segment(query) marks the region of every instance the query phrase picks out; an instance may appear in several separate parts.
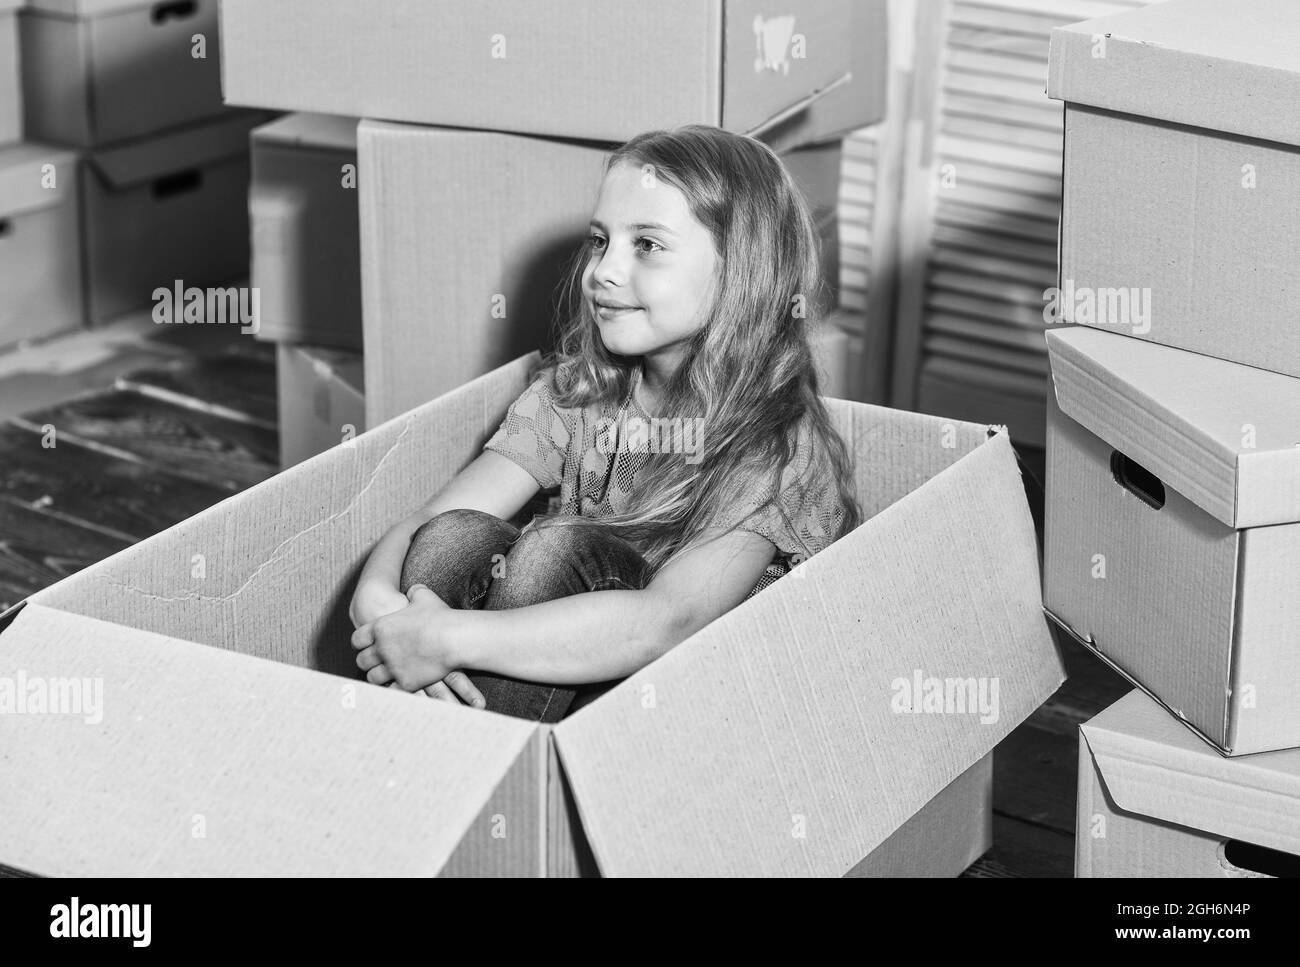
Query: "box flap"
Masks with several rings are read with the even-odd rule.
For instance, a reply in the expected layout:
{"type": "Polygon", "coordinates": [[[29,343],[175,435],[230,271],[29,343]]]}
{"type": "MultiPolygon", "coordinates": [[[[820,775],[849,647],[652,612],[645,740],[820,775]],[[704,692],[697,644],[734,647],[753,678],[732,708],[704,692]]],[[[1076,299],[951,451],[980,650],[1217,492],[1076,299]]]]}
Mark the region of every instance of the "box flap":
{"type": "Polygon", "coordinates": [[[1111,799],[1126,811],[1293,854],[1300,854],[1300,827],[1294,819],[1300,810],[1300,750],[1291,749],[1237,758],[1224,758],[1201,741],[1144,693],[1134,690],[1081,727],[1081,735],[1097,765],[1111,799]]]}
{"type": "Polygon", "coordinates": [[[161,177],[246,155],[248,151],[250,131],[273,115],[267,112],[239,112],[233,116],[219,121],[178,129],[158,137],[132,142],[125,145],[93,151],[87,155],[87,160],[113,188],[123,189],[148,182],[161,177]]]}
{"type": "Polygon", "coordinates": [[[76,154],[64,149],[31,143],[23,143],[0,148],[0,218],[10,217],[62,203],[76,189],[76,154]],[[54,188],[45,187],[44,177],[47,163],[54,165],[54,188]]]}
{"type": "Polygon", "coordinates": [[[1300,146],[1300,54],[1300,6],[1292,0],[1172,0],[1053,29],[1050,42],[1048,96],[1115,111],[1300,146]]]}
{"type": "Polygon", "coordinates": [[[150,875],[432,875],[442,868],[537,732],[537,725],[208,647],[29,604],[0,639],[0,700],[16,703],[5,717],[5,743],[0,755],[0,862],[28,872],[60,876],[150,875]],[[45,696],[45,715],[35,711],[38,696],[45,696]]]}
{"type": "Polygon", "coordinates": [[[22,8],[25,6],[31,6],[30,0],[0,0],[0,14],[6,14],[22,8]]]}
{"type": "Polygon", "coordinates": [[[1090,327],[1048,328],[1046,336],[1057,398],[1061,411],[1228,526],[1239,528],[1300,521],[1300,379],[1090,327]]]}
{"type": "Polygon", "coordinates": [[[35,593],[32,602],[233,651],[345,675],[357,676],[349,640],[353,627],[346,613],[359,573],[378,539],[398,521],[421,506],[478,454],[513,402],[528,385],[528,371],[538,357],[533,352],[235,495],[178,524],[35,593]]]}
{"type": "MultiPolygon", "coordinates": [[[[889,505],[855,530],[557,726],[554,735],[593,851],[605,875],[844,875],[1042,703],[1059,685],[1064,675],[1042,612],[1035,536],[1013,451],[1003,432],[964,455],[949,449],[953,464],[896,502],[866,498],[867,514],[889,505]],[[950,679],[984,689],[986,715],[934,698],[930,681],[950,679]],[[923,693],[912,702],[913,679],[921,678],[923,693]]],[[[863,463],[893,483],[903,477],[886,465],[933,460],[945,437],[961,447],[968,425],[829,400],[838,424],[863,463]],[[891,450],[899,437],[911,437],[904,453],[891,450]]],[[[965,705],[968,693],[954,688],[950,698],[965,705]]]]}
{"type": "Polygon", "coordinates": [[[254,129],[252,136],[255,143],[267,143],[308,148],[335,149],[356,152],[358,119],[325,114],[293,113],[254,129]]]}

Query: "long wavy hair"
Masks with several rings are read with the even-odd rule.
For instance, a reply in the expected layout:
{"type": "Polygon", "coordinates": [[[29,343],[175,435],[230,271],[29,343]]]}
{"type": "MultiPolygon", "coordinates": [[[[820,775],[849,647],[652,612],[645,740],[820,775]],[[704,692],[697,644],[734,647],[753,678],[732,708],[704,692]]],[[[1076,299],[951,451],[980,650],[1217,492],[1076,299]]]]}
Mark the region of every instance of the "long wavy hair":
{"type": "MultiPolygon", "coordinates": [[[[656,418],[703,418],[705,444],[699,461],[691,464],[678,454],[650,452],[636,477],[627,513],[600,519],[638,547],[654,571],[703,541],[702,534],[733,502],[757,499],[758,508],[775,502],[802,423],[811,427],[812,469],[831,476],[844,512],[836,540],[861,523],[849,454],[821,399],[808,328],[824,316],[827,290],[821,274],[815,223],[803,196],[778,156],[762,142],[704,124],[642,133],[612,152],[605,172],[624,162],[651,167],[655,177],[682,191],[693,216],[708,229],[720,259],[713,306],[704,307],[703,323],[690,339],[683,360],[660,397],[656,418]]],[[[624,400],[639,359],[607,351],[581,280],[591,254],[586,244],[575,256],[562,285],[555,346],[540,363],[558,405],[569,408],[624,400]]],[[[543,514],[534,526],[560,526],[581,521],[570,515],[543,514]]],[[[819,478],[811,472],[796,485],[808,490],[819,478]]]]}

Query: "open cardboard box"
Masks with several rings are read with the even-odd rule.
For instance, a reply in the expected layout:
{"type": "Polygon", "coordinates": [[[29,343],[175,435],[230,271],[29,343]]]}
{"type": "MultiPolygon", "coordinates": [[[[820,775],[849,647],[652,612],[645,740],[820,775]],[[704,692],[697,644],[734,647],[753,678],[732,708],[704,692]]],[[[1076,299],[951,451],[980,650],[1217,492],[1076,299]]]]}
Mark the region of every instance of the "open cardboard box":
{"type": "Polygon", "coordinates": [[[987,759],[994,746],[1052,693],[1064,677],[1042,610],[1034,531],[1009,439],[991,428],[832,399],[828,406],[857,457],[859,492],[867,519],[860,527],[553,728],[431,700],[359,681],[346,612],[356,578],[375,541],[473,459],[527,383],[535,353],[514,361],[47,588],[0,618],[0,677],[101,679],[103,699],[99,725],[73,715],[7,715],[0,765],[0,864],[40,874],[566,874],[596,865],[602,874],[842,875],[853,872],[925,872],[939,840],[963,851],[987,845],[987,759]],[[964,692],[907,694],[921,675],[989,684],[992,715],[980,714],[964,692]]]}
{"type": "Polygon", "coordinates": [[[1300,746],[1300,706],[1295,687],[1300,677],[1300,598],[1294,589],[1300,569],[1300,379],[1092,328],[1070,327],[1046,331],[1056,399],[1049,399],[1044,597],[1049,613],[1076,638],[1157,699],[1224,754],[1235,755],[1300,746]]]}
{"type": "Polygon", "coordinates": [[[634,0],[550,0],[546,3],[482,2],[356,3],[351,0],[225,0],[221,5],[223,91],[230,104],[621,143],[641,131],[695,122],[717,125],[738,133],[756,132],[780,149],[831,139],[883,117],[886,68],[886,0],[787,0],[775,9],[745,0],[670,0],[650,5],[634,0]]]}
{"type": "Polygon", "coordinates": [[[1300,181],[1300,8],[1294,0],[1170,0],[1056,29],[1051,38],[1048,95],[1066,102],[1060,261],[1063,321],[1103,327],[1153,341],[1300,377],[1300,329],[1292,322],[1300,287],[1300,221],[1294,216],[1300,181]],[[1143,300],[1134,312],[1132,294],[1143,300]]]}
{"type": "Polygon", "coordinates": [[[1300,873],[1300,750],[1278,751],[1242,759],[1224,759],[1200,742],[1144,693],[1133,690],[1080,728],[1075,874],[1081,877],[1229,877],[1294,876],[1300,873]]]}

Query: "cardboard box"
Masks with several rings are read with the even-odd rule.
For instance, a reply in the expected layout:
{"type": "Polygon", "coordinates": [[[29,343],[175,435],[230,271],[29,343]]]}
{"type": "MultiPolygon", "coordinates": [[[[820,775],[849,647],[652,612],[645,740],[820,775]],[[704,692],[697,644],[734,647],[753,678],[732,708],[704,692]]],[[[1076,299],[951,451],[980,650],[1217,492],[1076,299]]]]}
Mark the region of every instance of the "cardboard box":
{"type": "Polygon", "coordinates": [[[246,277],[249,263],[248,193],[249,177],[248,142],[250,129],[268,119],[264,113],[250,112],[207,124],[177,130],[156,138],[88,153],[81,173],[87,268],[87,314],[92,325],[102,324],[129,311],[151,308],[156,287],[172,288],[178,279],[188,288],[218,285],[246,277]]]}
{"type": "Polygon", "coordinates": [[[364,432],[365,401],[362,354],[324,348],[282,343],[277,346],[277,392],[281,467],[286,469],[364,432]]]}
{"type": "Polygon", "coordinates": [[[1300,554],[1300,380],[1095,329],[1074,327],[1047,331],[1058,409],[1049,402],[1044,605],[1073,635],[1150,693],[1217,749],[1233,755],[1300,746],[1300,705],[1294,690],[1300,675],[1300,597],[1293,592],[1300,554]]]}
{"type": "Polygon", "coordinates": [[[1294,876],[1300,867],[1300,750],[1279,751],[1243,759],[1225,759],[1207,748],[1147,696],[1134,690],[1080,728],[1075,874],[1080,877],[1224,877],[1294,876]]]}
{"type": "Polygon", "coordinates": [[[284,342],[299,342],[360,352],[363,347],[356,129],[357,119],[296,113],[256,129],[252,135],[252,185],[248,202],[252,236],[252,283],[260,290],[261,312],[258,338],[284,342]]]}
{"type": "Polygon", "coordinates": [[[68,150],[33,144],[21,144],[0,149],[0,293],[0,348],[26,339],[47,336],[82,326],[82,267],[77,189],[77,156],[68,150]]]}
{"type": "Polygon", "coordinates": [[[226,112],[221,99],[217,0],[183,0],[155,2],[148,0],[29,0],[20,22],[27,136],[80,147],[99,146],[154,134],[170,127],[201,121],[226,112]]]}
{"type": "Polygon", "coordinates": [[[1300,292],[1300,222],[1293,216],[1300,186],[1300,8],[1291,0],[1173,0],[1052,31],[1049,95],[1067,102],[1059,282],[1064,321],[1105,327],[1145,339],[1300,377],[1300,330],[1291,322],[1300,292]]]}
{"type": "Polygon", "coordinates": [[[20,64],[19,53],[17,10],[24,5],[25,0],[0,0],[0,146],[20,141],[23,137],[20,64]]]}
{"type": "MultiPolygon", "coordinates": [[[[929,804],[949,813],[943,793],[985,802],[988,753],[1061,684],[1063,672],[1042,613],[1034,532],[1010,443],[985,427],[835,400],[827,404],[856,457],[866,523],[767,588],[554,727],[429,701],[357,680],[346,610],[357,575],[377,539],[472,460],[528,382],[533,353],[276,476],[34,595],[0,621],[0,674],[102,678],[102,729],[68,715],[11,715],[0,800],[0,863],[36,873],[574,874],[586,854],[605,875],[843,875],[906,830],[880,858],[894,872],[911,844],[953,836],[951,828],[921,836],[906,822],[929,804]],[[910,685],[919,676],[979,684],[987,716],[963,690],[910,685]]],[[[987,839],[985,810],[943,863],[963,862],[987,839]]]]}
{"type": "Polygon", "coordinates": [[[643,131],[694,122],[718,125],[735,132],[767,131],[781,148],[826,140],[877,120],[883,115],[886,68],[886,0],[791,0],[775,11],[745,0],[674,0],[649,6],[632,0],[616,0],[596,6],[582,0],[555,0],[543,5],[496,0],[469,5],[452,1],[360,5],[344,0],[224,0],[221,11],[224,95],[230,104],[603,141],[624,141],[643,131]],[[798,111],[820,94],[827,100],[813,111],[798,111]]]}

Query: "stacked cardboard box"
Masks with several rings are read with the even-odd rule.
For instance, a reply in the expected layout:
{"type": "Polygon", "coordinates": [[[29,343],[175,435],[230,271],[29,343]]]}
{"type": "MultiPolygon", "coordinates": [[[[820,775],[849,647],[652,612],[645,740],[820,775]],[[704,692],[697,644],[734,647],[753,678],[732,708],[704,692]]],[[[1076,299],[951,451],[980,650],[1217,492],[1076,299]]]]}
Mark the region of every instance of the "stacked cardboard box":
{"type": "Polygon", "coordinates": [[[1300,128],[1290,107],[1300,70],[1300,10],[1285,0],[1254,0],[1226,6],[1209,0],[1171,2],[1054,31],[1048,93],[1066,101],[1066,142],[1058,307],[1061,320],[1079,325],[1047,332],[1055,394],[1048,407],[1048,489],[1045,605],[1056,621],[1165,707],[1166,713],[1228,758],[1197,757],[1135,697],[1107,713],[1083,735],[1077,869],[1089,875],[1161,874],[1194,867],[1166,864],[1143,843],[1163,841],[1167,821],[1197,828],[1207,834],[1254,837],[1253,846],[1295,851],[1295,839],[1269,832],[1280,823],[1300,827],[1300,805],[1293,794],[1260,799],[1261,785],[1280,789],[1271,770],[1295,771],[1276,750],[1299,748],[1300,599],[1294,592],[1300,571],[1300,336],[1288,322],[1300,240],[1293,217],[1300,171],[1300,128]],[[1134,850],[1099,843],[1086,826],[1084,799],[1095,805],[1106,791],[1127,816],[1119,828],[1146,824],[1134,850]],[[1175,790],[1162,813],[1144,787],[1186,767],[1185,789],[1220,787],[1216,796],[1234,806],[1178,809],[1186,790],[1175,790]],[[1143,755],[1125,753],[1110,733],[1143,743],[1143,755]],[[1272,751],[1267,761],[1231,758],[1272,751]]]}
{"type": "MultiPolygon", "coordinates": [[[[46,279],[30,275],[18,290],[27,315],[0,325],[0,341],[52,333],[81,323],[100,324],[127,313],[152,307],[156,288],[202,288],[243,278],[247,264],[247,222],[242,213],[247,181],[247,131],[263,115],[230,111],[221,102],[216,0],[158,3],[145,0],[31,0],[18,16],[24,131],[37,142],[75,150],[75,156],[60,155],[63,176],[75,190],[81,235],[77,244],[39,254],[42,261],[58,261],[63,285],[77,277],[82,307],[75,321],[69,318],[60,298],[37,289],[46,279]]],[[[11,0],[0,0],[0,98],[9,94],[5,80],[11,71],[6,44],[12,33],[11,0]]],[[[10,124],[10,108],[0,100],[0,141],[10,124]]],[[[36,261],[35,251],[24,249],[24,260],[36,261]]]]}
{"type": "Polygon", "coordinates": [[[357,681],[346,605],[358,572],[379,537],[473,460],[528,381],[534,353],[460,387],[51,586],[0,617],[0,674],[12,681],[101,683],[102,702],[57,709],[68,714],[9,715],[0,789],[0,865],[30,873],[142,875],[575,875],[955,875],[989,846],[990,753],[995,746],[1059,686],[1063,674],[1041,610],[1035,535],[1009,439],[985,426],[828,399],[832,421],[856,459],[856,489],[868,521],[778,583],[755,595],[554,728],[435,702],[357,681]]]}

